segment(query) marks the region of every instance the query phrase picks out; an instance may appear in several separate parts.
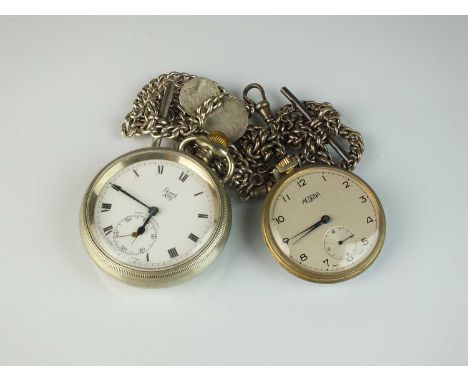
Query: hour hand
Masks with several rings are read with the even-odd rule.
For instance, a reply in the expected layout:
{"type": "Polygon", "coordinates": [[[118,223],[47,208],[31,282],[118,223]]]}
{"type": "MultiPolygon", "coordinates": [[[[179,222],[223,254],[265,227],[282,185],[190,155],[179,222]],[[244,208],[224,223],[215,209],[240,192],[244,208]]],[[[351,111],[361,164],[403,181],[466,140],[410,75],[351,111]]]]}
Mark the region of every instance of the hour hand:
{"type": "Polygon", "coordinates": [[[124,194],[134,200],[148,209],[150,209],[150,207],[126,191],[120,186],[116,184],[111,183],[111,187],[115,190],[124,194]]]}
{"type": "Polygon", "coordinates": [[[150,213],[142,225],[143,226],[138,227],[137,232],[137,237],[141,235],[145,232],[145,228],[151,219],[151,218],[157,214],[159,210],[155,207],[151,207],[150,209],[150,213]]]}

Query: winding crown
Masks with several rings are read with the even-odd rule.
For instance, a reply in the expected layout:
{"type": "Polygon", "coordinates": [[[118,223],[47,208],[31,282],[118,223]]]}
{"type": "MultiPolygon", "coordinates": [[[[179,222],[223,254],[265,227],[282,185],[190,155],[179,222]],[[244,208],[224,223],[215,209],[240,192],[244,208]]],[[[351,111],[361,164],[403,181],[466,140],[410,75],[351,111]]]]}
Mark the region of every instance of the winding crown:
{"type": "Polygon", "coordinates": [[[215,143],[224,148],[228,148],[229,144],[229,140],[228,139],[222,132],[218,131],[212,131],[214,132],[210,132],[208,135],[209,140],[215,143]]]}

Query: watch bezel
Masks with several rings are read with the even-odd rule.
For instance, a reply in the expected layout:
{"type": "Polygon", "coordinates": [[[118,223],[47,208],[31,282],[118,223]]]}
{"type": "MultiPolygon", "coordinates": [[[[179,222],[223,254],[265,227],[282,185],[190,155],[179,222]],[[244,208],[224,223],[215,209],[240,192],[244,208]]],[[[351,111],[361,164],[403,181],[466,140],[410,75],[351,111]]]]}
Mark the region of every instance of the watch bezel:
{"type": "Polygon", "coordinates": [[[91,182],[86,191],[80,208],[80,229],[83,242],[88,253],[93,260],[101,269],[115,278],[130,284],[143,287],[164,287],[180,282],[201,272],[213,262],[221,251],[228,238],[231,225],[231,210],[229,198],[222,184],[212,169],[207,166],[203,161],[182,151],[170,148],[156,147],[149,147],[136,150],[123,154],[109,163],[100,170],[91,182]],[[209,240],[193,255],[179,263],[156,269],[147,269],[123,263],[108,254],[95,237],[95,231],[94,210],[99,194],[106,183],[119,171],[138,162],[157,159],[172,161],[188,167],[204,180],[216,195],[214,209],[218,212],[214,220],[215,229],[209,240]]]}

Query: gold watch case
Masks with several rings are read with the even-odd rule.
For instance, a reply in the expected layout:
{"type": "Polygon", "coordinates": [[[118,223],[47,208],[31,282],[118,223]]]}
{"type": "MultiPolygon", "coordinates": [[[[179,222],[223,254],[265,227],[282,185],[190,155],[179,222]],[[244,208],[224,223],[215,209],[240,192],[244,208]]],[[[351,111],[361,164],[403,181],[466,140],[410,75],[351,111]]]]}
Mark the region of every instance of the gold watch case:
{"type": "Polygon", "coordinates": [[[318,283],[334,283],[344,281],[354,277],[366,270],[375,260],[381,251],[385,239],[386,229],[386,224],[384,211],[380,201],[371,187],[363,180],[355,174],[339,168],[329,166],[309,165],[292,171],[281,177],[268,193],[262,207],[261,218],[261,227],[263,239],[269,251],[275,260],[289,272],[298,277],[310,281],[318,283]],[[270,215],[271,205],[279,196],[281,190],[281,186],[292,178],[296,178],[311,172],[324,172],[322,171],[340,173],[358,183],[371,199],[373,204],[376,208],[376,212],[379,223],[379,236],[373,249],[369,255],[363,260],[354,266],[348,269],[334,272],[320,272],[309,269],[300,265],[283,252],[274,239],[270,223],[273,219],[270,215]]]}
{"type": "Polygon", "coordinates": [[[117,158],[102,168],[92,181],[85,193],[80,210],[80,230],[84,245],[93,261],[105,272],[117,279],[132,285],[143,287],[165,287],[181,282],[203,271],[214,261],[226,243],[231,227],[231,208],[229,198],[222,183],[212,169],[201,160],[180,150],[158,147],[150,147],[129,152],[117,158]],[[119,262],[106,253],[93,236],[94,218],[94,210],[97,199],[104,185],[118,172],[124,168],[138,162],[153,159],[158,159],[176,162],[187,167],[198,174],[209,186],[217,196],[215,208],[218,213],[214,222],[216,226],[213,234],[208,242],[194,255],[179,264],[153,270],[134,267],[119,262]]]}

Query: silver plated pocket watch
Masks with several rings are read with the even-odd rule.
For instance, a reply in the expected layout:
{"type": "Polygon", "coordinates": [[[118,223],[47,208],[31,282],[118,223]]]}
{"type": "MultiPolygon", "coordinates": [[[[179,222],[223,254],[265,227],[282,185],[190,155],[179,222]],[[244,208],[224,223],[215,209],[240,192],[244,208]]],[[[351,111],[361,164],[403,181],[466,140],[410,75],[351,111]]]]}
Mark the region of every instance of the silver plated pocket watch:
{"type": "Polygon", "coordinates": [[[148,134],[153,137],[154,142],[152,146],[127,153],[115,159],[104,167],[93,179],[84,196],[80,213],[80,225],[83,242],[90,256],[100,268],[115,278],[136,286],[149,287],[167,286],[181,281],[202,271],[213,262],[222,249],[228,237],[231,225],[230,201],[224,187],[233,174],[233,160],[227,149],[229,144],[225,135],[218,131],[207,132],[202,128],[204,120],[212,111],[221,108],[223,98],[230,97],[221,87],[217,96],[199,106],[194,115],[188,114],[174,98],[179,95],[184,86],[196,77],[183,73],[172,72],[152,80],[138,95],[131,112],[126,117],[121,131],[125,137],[148,134]],[[158,143],[163,138],[171,139],[178,144],[176,148],[159,147],[158,143]]]}

